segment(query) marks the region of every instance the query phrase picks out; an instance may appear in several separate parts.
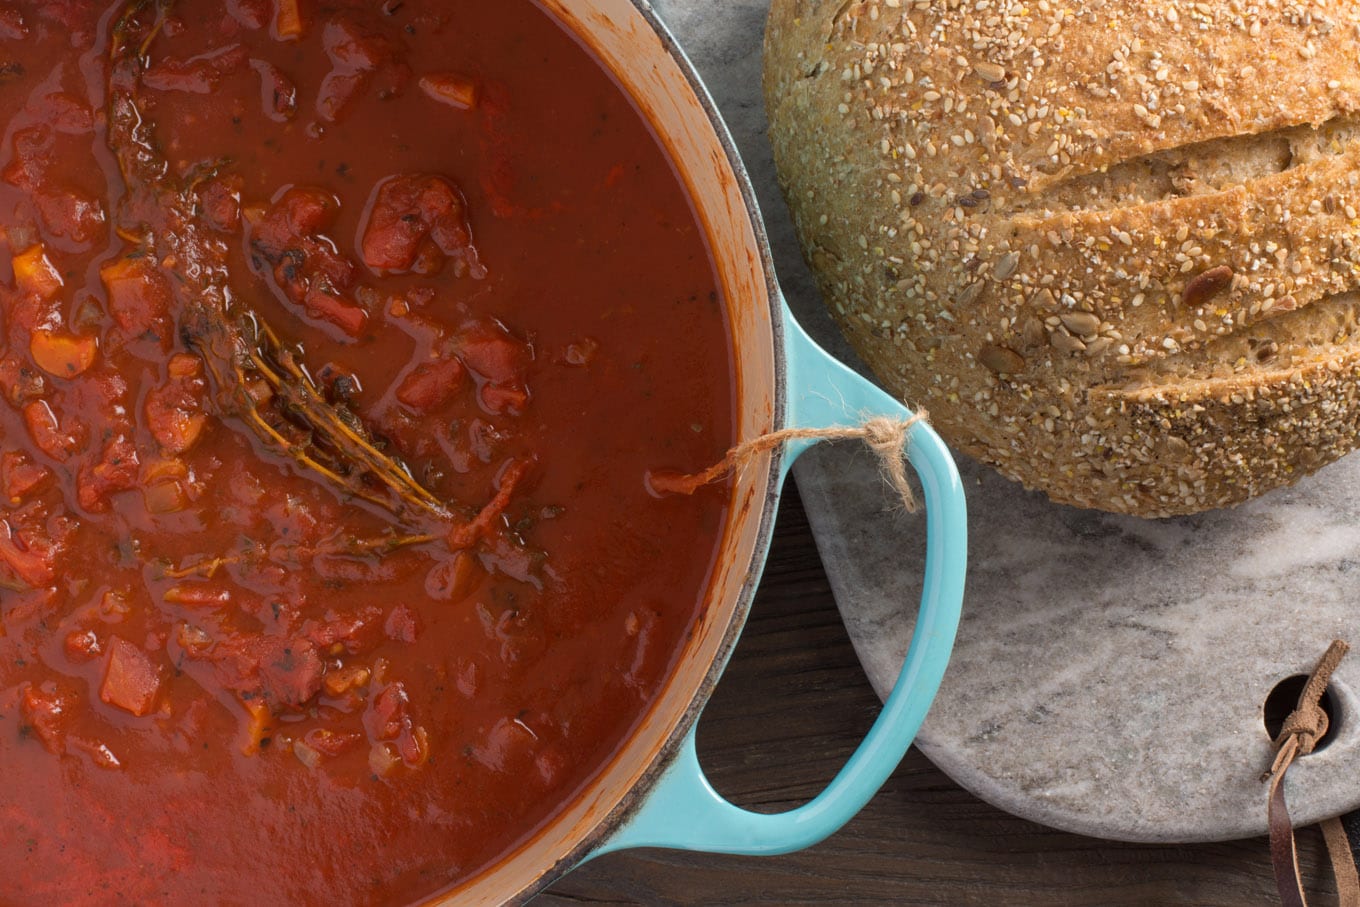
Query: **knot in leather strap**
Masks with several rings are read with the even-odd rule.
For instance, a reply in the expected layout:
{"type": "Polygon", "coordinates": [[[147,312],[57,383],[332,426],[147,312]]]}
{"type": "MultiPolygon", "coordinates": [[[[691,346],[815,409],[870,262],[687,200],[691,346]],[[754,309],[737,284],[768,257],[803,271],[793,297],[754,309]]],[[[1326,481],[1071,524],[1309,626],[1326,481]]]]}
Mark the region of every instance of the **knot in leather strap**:
{"type": "Polygon", "coordinates": [[[1307,755],[1313,751],[1318,741],[1326,734],[1329,727],[1329,718],[1317,702],[1306,702],[1300,704],[1286,719],[1276,740],[1276,746],[1282,745],[1290,736],[1297,738],[1297,755],[1307,755]]]}

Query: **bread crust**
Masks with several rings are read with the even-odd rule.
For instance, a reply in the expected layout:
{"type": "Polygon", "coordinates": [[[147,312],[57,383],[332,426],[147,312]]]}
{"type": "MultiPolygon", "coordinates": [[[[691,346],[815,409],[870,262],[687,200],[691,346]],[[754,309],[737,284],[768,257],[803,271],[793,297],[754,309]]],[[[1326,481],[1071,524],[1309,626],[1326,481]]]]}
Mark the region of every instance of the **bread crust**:
{"type": "Polygon", "coordinates": [[[1230,505],[1300,478],[1357,447],[1360,411],[1360,67],[1360,1],[1322,3],[1001,0],[773,0],[766,36],[764,89],[776,162],[803,247],[835,317],[856,349],[891,390],[924,407],[949,442],[1060,503],[1149,516],[1181,514],[1230,505]]]}

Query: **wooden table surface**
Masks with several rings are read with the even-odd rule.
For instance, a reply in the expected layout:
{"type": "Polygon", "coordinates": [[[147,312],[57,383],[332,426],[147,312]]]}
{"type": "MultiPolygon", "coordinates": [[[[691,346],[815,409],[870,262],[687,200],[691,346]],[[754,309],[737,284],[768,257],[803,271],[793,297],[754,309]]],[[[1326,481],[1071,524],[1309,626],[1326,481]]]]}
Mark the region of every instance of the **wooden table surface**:
{"type": "MultiPolygon", "coordinates": [[[[1212,905],[1237,906],[1278,904],[1264,839],[1194,846],[1158,846],[1111,843],[1059,832],[1007,815],[966,793],[913,749],[877,797],[840,833],[808,851],[770,859],[654,851],[618,853],[595,860],[571,874],[535,901],[536,905],[607,904],[687,904],[1212,905]]],[[[768,811],[790,809],[815,795],[842,765],[873,720],[879,704],[862,671],[838,615],[796,489],[790,484],[783,502],[770,559],[747,629],[698,730],[699,755],[718,791],[745,808],[768,811]]],[[[1335,903],[1334,889],[1316,828],[1299,833],[1303,873],[1313,884],[1312,907],[1335,903]]]]}

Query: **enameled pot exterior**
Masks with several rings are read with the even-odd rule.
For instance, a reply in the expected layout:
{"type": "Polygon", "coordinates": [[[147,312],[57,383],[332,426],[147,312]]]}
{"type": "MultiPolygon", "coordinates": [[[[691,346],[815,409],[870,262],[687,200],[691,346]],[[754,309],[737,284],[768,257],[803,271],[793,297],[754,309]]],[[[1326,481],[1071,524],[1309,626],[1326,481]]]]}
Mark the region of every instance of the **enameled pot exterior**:
{"type": "MultiPolygon", "coordinates": [[[[811,845],[846,823],[887,778],[909,746],[938,687],[952,645],[961,605],[966,546],[963,494],[951,457],[933,430],[919,421],[909,430],[908,453],[923,490],[927,512],[927,571],[917,628],[896,687],[863,744],[824,793],[802,808],[780,815],[752,814],[725,802],[704,779],[694,750],[693,728],[743,628],[770,542],[780,487],[790,465],[809,442],[796,442],[734,477],[731,512],[706,605],[663,691],[610,764],[554,820],[527,837],[518,849],[440,900],[448,904],[498,904],[524,900],[589,857],[629,847],[653,846],[736,853],[781,853],[811,845]]],[[[607,65],[652,123],[686,183],[707,232],[727,304],[736,360],[737,426],[742,439],[782,428],[853,425],[872,415],[909,416],[904,406],[824,353],[793,320],[780,295],[753,192],[732,142],[695,72],[645,0],[539,0],[607,65]]]]}

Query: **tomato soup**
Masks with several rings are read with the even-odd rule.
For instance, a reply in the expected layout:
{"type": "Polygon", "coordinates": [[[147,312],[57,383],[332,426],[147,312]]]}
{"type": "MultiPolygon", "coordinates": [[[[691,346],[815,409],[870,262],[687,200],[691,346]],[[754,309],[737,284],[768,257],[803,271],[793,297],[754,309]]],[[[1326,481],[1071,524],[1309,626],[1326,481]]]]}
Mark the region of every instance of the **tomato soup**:
{"type": "Polygon", "coordinates": [[[0,657],[0,902],[8,904],[415,904],[489,867],[549,820],[602,770],[656,697],[702,606],[727,513],[722,489],[669,498],[648,492],[649,468],[705,466],[733,441],[732,344],[706,238],[666,152],[625,93],[573,36],[529,0],[148,0],[106,6],[73,0],[0,3],[0,657]]]}

